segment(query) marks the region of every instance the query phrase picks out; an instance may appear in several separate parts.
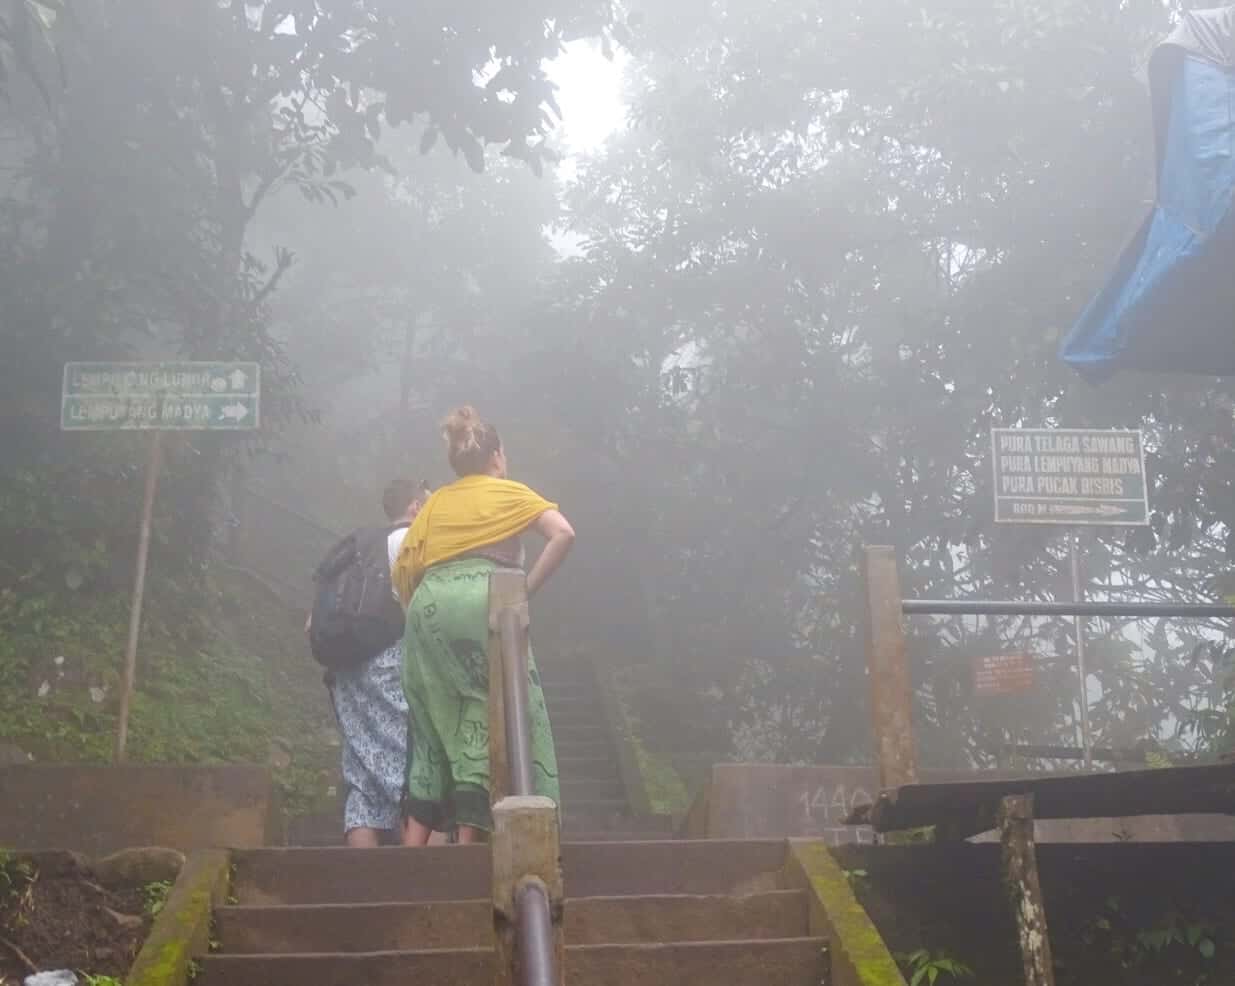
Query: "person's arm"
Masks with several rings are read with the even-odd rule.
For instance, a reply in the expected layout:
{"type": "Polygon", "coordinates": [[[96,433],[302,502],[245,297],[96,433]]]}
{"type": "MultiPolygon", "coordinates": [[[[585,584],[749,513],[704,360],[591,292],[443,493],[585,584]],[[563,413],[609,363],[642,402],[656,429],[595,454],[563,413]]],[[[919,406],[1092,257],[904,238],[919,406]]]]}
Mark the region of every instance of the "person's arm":
{"type": "Polygon", "coordinates": [[[545,547],[528,575],[527,586],[529,596],[533,595],[553,574],[565,559],[575,541],[575,533],[571,525],[558,510],[547,510],[536,519],[531,526],[547,540],[545,547]]]}

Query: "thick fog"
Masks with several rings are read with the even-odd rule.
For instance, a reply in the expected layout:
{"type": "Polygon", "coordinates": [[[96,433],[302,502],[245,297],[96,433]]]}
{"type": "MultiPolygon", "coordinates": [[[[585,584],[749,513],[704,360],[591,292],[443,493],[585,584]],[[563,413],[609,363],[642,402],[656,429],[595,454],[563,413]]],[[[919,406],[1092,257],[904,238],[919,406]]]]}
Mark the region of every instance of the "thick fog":
{"type": "MultiPolygon", "coordinates": [[[[453,406],[470,402],[500,430],[514,476],[559,504],[578,532],[577,549],[533,611],[535,645],[615,670],[648,748],[685,770],[700,757],[850,764],[871,759],[862,546],[894,545],[905,596],[1064,599],[1071,593],[1067,536],[1055,528],[995,526],[989,429],[1021,425],[1145,429],[1152,526],[1082,532],[1083,587],[1092,598],[1218,599],[1230,591],[1235,429],[1227,383],[1146,373],[1092,386],[1056,360],[1057,344],[1109,271],[1151,194],[1154,160],[1143,58],[1171,24],[1168,4],[1074,2],[1021,5],[784,0],[555,0],[446,6],[438,22],[404,0],[196,3],[56,4],[22,0],[0,35],[0,407],[0,738],[50,757],[100,754],[113,716],[149,435],[59,431],[61,367],[72,360],[227,359],[262,363],[262,428],[256,433],[180,433],[166,447],[150,565],[152,629],[139,674],[138,749],[152,756],[266,756],[267,728],[244,719],[234,745],[209,731],[160,748],[159,702],[227,703],[251,679],[271,709],[293,688],[262,664],[236,664],[231,691],[211,692],[208,654],[265,647],[209,613],[221,606],[239,626],[252,596],[235,578],[257,578],[288,616],[284,664],[306,695],[315,684],[312,659],[293,656],[312,568],[335,534],[382,520],[380,491],[392,477],[451,481],[438,423],[453,406]],[[37,698],[47,660],[65,652],[82,682],[37,698]]],[[[911,618],[908,625],[922,761],[937,766],[994,764],[1008,744],[1078,745],[1074,624],[1064,620],[911,618]],[[1001,700],[974,694],[972,657],[1025,652],[1038,663],[1033,691],[1001,700]]],[[[1224,626],[1091,620],[1086,694],[1096,746],[1209,756],[1229,742],[1224,626]]],[[[315,705],[306,720],[328,732],[329,710],[315,705]]]]}

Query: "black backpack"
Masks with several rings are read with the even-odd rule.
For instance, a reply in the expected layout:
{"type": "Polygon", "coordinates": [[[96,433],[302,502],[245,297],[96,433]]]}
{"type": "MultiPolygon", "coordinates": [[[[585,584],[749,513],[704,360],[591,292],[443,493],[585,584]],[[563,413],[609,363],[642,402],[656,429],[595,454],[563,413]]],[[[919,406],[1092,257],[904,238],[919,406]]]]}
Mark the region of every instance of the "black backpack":
{"type": "Polygon", "coordinates": [[[311,650],[316,660],[330,671],[352,670],[397,643],[404,633],[404,612],[393,595],[387,546],[389,534],[409,526],[405,523],[389,527],[359,529],[341,539],[320,563],[313,576],[316,587],[309,633],[311,650]]]}

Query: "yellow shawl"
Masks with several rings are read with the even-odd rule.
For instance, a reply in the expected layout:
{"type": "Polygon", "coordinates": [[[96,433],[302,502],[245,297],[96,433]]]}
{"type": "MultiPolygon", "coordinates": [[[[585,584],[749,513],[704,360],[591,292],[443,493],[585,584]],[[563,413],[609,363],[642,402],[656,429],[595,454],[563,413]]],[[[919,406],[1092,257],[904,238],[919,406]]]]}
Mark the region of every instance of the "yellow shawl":
{"type": "Polygon", "coordinates": [[[396,560],[392,575],[393,583],[405,607],[425,571],[432,565],[502,541],[521,533],[545,511],[557,509],[557,505],[543,498],[522,483],[481,475],[471,475],[459,479],[433,493],[426,502],[407,531],[396,560]]]}

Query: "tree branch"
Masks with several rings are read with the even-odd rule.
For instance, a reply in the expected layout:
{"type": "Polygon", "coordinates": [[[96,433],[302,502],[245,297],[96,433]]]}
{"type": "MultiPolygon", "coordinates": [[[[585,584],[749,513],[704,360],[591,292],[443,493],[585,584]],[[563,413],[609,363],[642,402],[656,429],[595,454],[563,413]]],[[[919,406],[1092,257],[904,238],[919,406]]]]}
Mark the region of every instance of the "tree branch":
{"type": "Polygon", "coordinates": [[[266,283],[257,291],[249,302],[250,309],[257,309],[276,289],[284,274],[291,268],[294,258],[294,254],[288,250],[281,249],[276,252],[276,268],[266,283]]]}
{"type": "Polygon", "coordinates": [[[0,944],[13,954],[32,976],[41,970],[15,943],[0,935],[0,944]]]}

